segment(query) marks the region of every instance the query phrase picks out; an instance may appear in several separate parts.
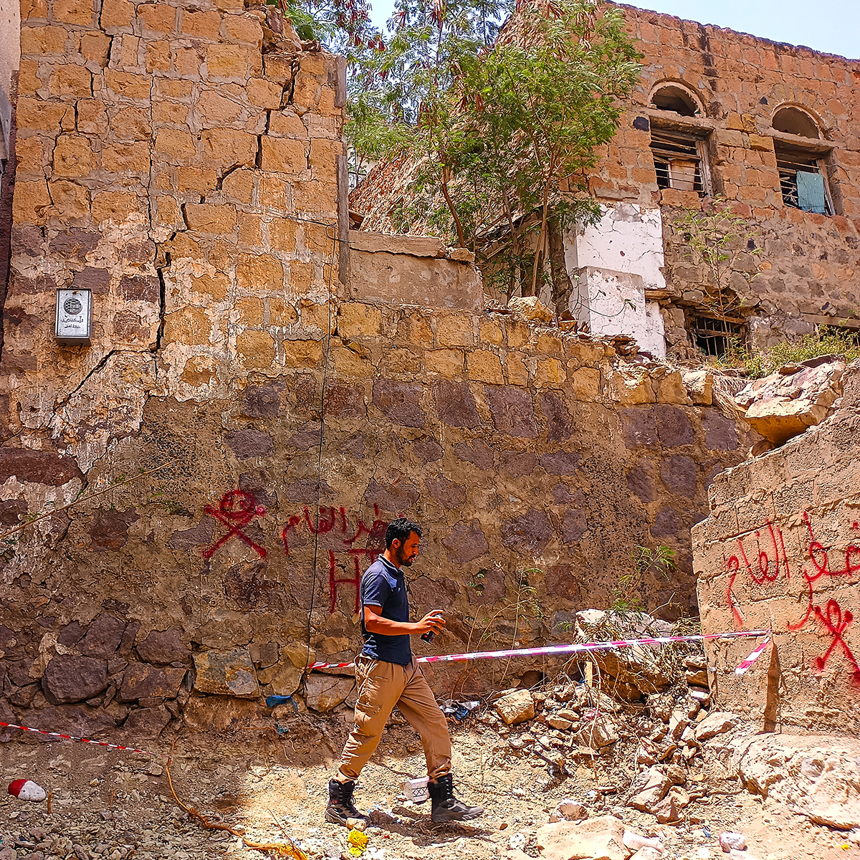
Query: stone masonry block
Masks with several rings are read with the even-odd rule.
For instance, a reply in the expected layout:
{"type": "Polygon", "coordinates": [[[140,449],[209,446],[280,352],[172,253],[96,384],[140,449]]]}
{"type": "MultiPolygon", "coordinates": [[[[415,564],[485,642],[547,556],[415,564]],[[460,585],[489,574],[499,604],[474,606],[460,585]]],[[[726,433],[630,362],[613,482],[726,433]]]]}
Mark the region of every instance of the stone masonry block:
{"type": "Polygon", "coordinates": [[[346,338],[367,336],[374,337],[380,333],[382,322],[382,315],[379,309],[369,305],[358,303],[346,303],[340,306],[338,313],[338,331],[341,336],[346,338]]]}
{"type": "Polygon", "coordinates": [[[223,18],[220,29],[221,37],[226,41],[239,44],[248,44],[259,50],[262,45],[263,32],[260,23],[253,17],[242,15],[230,15],[223,18]]]}
{"type": "Polygon", "coordinates": [[[182,15],[181,28],[182,33],[194,37],[208,39],[214,41],[218,39],[221,22],[221,15],[213,10],[196,12],[190,9],[183,9],[182,15]]]}
{"type": "Polygon", "coordinates": [[[143,142],[126,144],[119,143],[103,148],[101,155],[101,162],[103,169],[117,174],[138,173],[148,173],[150,168],[150,152],[148,144],[143,142]]]}
{"type": "Polygon", "coordinates": [[[135,5],[129,0],[103,0],[100,21],[102,28],[109,33],[122,29],[130,30],[135,13],[135,5]]]}
{"type": "Polygon", "coordinates": [[[209,233],[225,234],[232,233],[236,227],[236,211],[233,206],[226,204],[194,204],[190,203],[185,206],[186,220],[190,229],[200,232],[209,233]]]}
{"type": "Polygon", "coordinates": [[[160,160],[175,163],[188,161],[196,156],[196,149],[194,141],[189,132],[176,129],[163,129],[157,131],[154,147],[154,151],[160,160]]]}
{"type": "Polygon", "coordinates": [[[161,34],[171,33],[176,25],[176,15],[177,11],[175,7],[162,3],[153,3],[149,4],[142,4],[137,7],[137,14],[145,30],[161,34]]]}
{"type": "Polygon", "coordinates": [[[250,102],[255,105],[267,109],[276,110],[280,108],[283,95],[283,91],[281,86],[274,82],[260,78],[252,78],[248,83],[246,89],[247,95],[250,102]]]}
{"type": "Polygon", "coordinates": [[[273,364],[275,357],[275,341],[268,332],[248,330],[240,333],[236,340],[236,350],[243,365],[249,369],[269,369],[273,364]]]}
{"type": "Polygon", "coordinates": [[[105,87],[112,91],[114,95],[147,102],[150,98],[152,79],[147,75],[141,75],[124,72],[112,69],[106,69],[104,75],[105,87]]]}
{"type": "Polygon", "coordinates": [[[439,346],[472,346],[474,342],[473,322],[471,316],[461,315],[440,315],[437,322],[436,339],[439,346]]]}
{"type": "Polygon", "coordinates": [[[303,141],[288,139],[275,139],[264,137],[262,141],[262,169],[293,175],[298,175],[307,169],[308,165],[307,147],[303,141]]]}
{"type": "Polygon", "coordinates": [[[16,184],[13,202],[13,221],[18,224],[35,224],[40,225],[44,224],[47,217],[47,211],[52,203],[45,180],[41,179],[36,181],[23,181],[19,180],[16,184]]]}
{"type": "Polygon", "coordinates": [[[505,380],[501,362],[499,356],[488,350],[475,350],[467,353],[467,371],[469,379],[494,384],[504,384],[505,380]]]}
{"type": "Polygon", "coordinates": [[[252,72],[259,74],[262,70],[262,63],[259,51],[236,45],[217,44],[209,46],[206,50],[206,64],[209,77],[235,79],[244,83],[252,72]]]}
{"type": "Polygon", "coordinates": [[[92,215],[94,220],[100,223],[109,219],[118,222],[124,221],[130,214],[139,210],[140,204],[137,195],[128,191],[113,191],[99,193],[94,197],[92,205],[92,215]]]}
{"type": "Polygon", "coordinates": [[[200,134],[204,145],[204,156],[207,162],[217,169],[229,168],[238,165],[253,167],[255,162],[257,150],[257,136],[242,131],[226,129],[207,129],[200,134]]]}
{"type": "Polygon", "coordinates": [[[464,354],[462,350],[452,349],[439,349],[426,352],[424,356],[424,367],[429,372],[434,372],[446,378],[460,378],[464,372],[464,354]]]}
{"type": "Polygon", "coordinates": [[[55,210],[55,214],[60,220],[81,219],[89,215],[90,207],[89,192],[82,186],[72,182],[59,181],[49,183],[49,189],[55,210]]]}
{"type": "Polygon", "coordinates": [[[236,284],[241,289],[255,292],[262,289],[269,290],[282,290],[284,282],[284,272],[282,263],[275,258],[265,254],[255,255],[244,255],[238,255],[236,267],[236,284]]]}
{"type": "Polygon", "coordinates": [[[83,136],[73,135],[62,135],[58,138],[54,153],[54,171],[57,176],[68,177],[81,177],[89,175],[93,168],[94,156],[89,139],[83,136]]]}
{"type": "Polygon", "coordinates": [[[269,135],[273,137],[290,137],[303,139],[308,137],[308,131],[301,118],[290,110],[283,110],[271,114],[269,125],[269,135]]]}
{"type": "Polygon", "coordinates": [[[54,66],[54,70],[49,78],[48,87],[51,93],[56,96],[75,96],[81,98],[89,98],[92,94],[92,75],[85,66],[72,64],[59,64],[54,66]]]}
{"type": "Polygon", "coordinates": [[[322,356],[322,342],[314,340],[284,340],[283,345],[284,362],[287,367],[313,367],[318,364],[322,356]]]}
{"type": "Polygon", "coordinates": [[[21,54],[25,56],[30,54],[40,56],[47,54],[63,54],[68,34],[64,28],[55,26],[23,26],[21,30],[21,40],[20,44],[21,54]]]}

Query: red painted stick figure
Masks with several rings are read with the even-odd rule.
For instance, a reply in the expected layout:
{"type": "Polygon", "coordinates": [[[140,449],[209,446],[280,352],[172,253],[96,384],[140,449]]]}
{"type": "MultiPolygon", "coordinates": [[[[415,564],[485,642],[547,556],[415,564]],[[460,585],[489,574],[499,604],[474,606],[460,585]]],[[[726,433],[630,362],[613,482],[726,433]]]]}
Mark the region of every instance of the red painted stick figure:
{"type": "Polygon", "coordinates": [[[266,557],[266,550],[257,544],[242,531],[254,517],[265,515],[266,509],[262,506],[256,506],[255,496],[251,492],[240,490],[233,490],[222,497],[217,510],[207,505],[204,509],[206,513],[227,526],[228,532],[224,535],[212,546],[203,551],[203,558],[210,559],[218,549],[233,537],[237,537],[258,553],[262,557],[266,557]]]}
{"type": "Polygon", "coordinates": [[[833,637],[832,641],[826,653],[822,656],[816,658],[815,665],[819,672],[823,670],[830,656],[838,644],[841,647],[852,666],[854,683],[860,683],[860,667],[852,651],[844,639],[843,634],[853,620],[853,615],[849,609],[843,613],[842,608],[836,600],[830,599],[827,604],[825,613],[821,611],[820,607],[815,607],[814,612],[819,621],[826,627],[833,637]]]}

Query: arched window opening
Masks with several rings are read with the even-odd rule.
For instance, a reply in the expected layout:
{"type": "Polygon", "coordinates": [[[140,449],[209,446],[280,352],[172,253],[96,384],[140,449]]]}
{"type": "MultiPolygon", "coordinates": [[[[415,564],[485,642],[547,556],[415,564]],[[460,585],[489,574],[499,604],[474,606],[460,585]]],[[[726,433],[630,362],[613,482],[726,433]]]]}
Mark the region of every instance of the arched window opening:
{"type": "Polygon", "coordinates": [[[651,102],[653,108],[668,111],[672,111],[682,116],[693,117],[699,115],[700,109],[695,99],[681,86],[669,84],[661,87],[654,92],[651,102]]]}
{"type": "Polygon", "coordinates": [[[820,131],[814,119],[806,112],[796,107],[783,107],[775,112],[772,122],[773,128],[778,131],[804,137],[815,139],[820,139],[820,131]]]}

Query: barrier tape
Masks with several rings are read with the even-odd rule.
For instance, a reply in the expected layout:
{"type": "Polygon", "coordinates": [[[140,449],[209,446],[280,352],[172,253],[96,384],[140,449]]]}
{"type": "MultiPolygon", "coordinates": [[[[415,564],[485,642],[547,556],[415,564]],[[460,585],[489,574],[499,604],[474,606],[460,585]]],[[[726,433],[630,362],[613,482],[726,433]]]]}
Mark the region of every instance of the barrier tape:
{"type": "Polygon", "coordinates": [[[772,641],[769,634],[765,641],[758,646],[746,659],[739,664],[735,670],[735,674],[739,676],[743,675],[758,659],[772,641]]]}
{"type": "MultiPolygon", "coordinates": [[[[771,631],[765,630],[739,631],[723,633],[676,636],[652,637],[637,639],[573,644],[525,649],[509,649],[497,651],[474,652],[451,655],[426,656],[415,659],[417,663],[457,662],[479,659],[578,653],[604,650],[641,645],[659,645],[683,642],[706,641],[721,639],[770,637],[771,631]]],[[[346,668],[355,666],[354,661],[340,663],[326,663],[316,662],[309,665],[308,671],[325,668],[346,668]]]]}
{"type": "MultiPolygon", "coordinates": [[[[755,663],[771,641],[771,631],[758,630],[695,635],[655,637],[627,640],[573,644],[526,649],[511,649],[496,651],[473,652],[453,655],[426,656],[417,658],[417,663],[460,662],[477,659],[588,652],[640,645],[656,645],[724,639],[768,637],[735,670],[736,675],[742,675],[755,663]]],[[[55,732],[0,721],[0,727],[4,727],[97,746],[167,759],[165,755],[141,749],[55,732]]],[[[308,671],[324,668],[346,668],[354,666],[354,661],[342,663],[314,663],[309,665],[308,671]]]]}
{"type": "Polygon", "coordinates": [[[168,758],[162,754],[151,752],[141,749],[103,742],[56,732],[52,732],[25,726],[18,725],[0,721],[0,726],[44,735],[59,738],[66,740],[71,740],[93,745],[114,749],[133,752],[155,757],[168,758]]]}

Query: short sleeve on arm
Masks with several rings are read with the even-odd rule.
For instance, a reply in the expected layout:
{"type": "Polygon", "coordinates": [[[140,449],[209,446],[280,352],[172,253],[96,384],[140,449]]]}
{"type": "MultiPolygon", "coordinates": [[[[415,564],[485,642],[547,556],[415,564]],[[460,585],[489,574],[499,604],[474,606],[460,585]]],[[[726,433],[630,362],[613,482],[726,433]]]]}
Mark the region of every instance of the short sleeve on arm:
{"type": "Polygon", "coordinates": [[[384,573],[379,572],[364,576],[361,584],[362,598],[362,605],[383,606],[391,593],[391,587],[384,573]]]}

